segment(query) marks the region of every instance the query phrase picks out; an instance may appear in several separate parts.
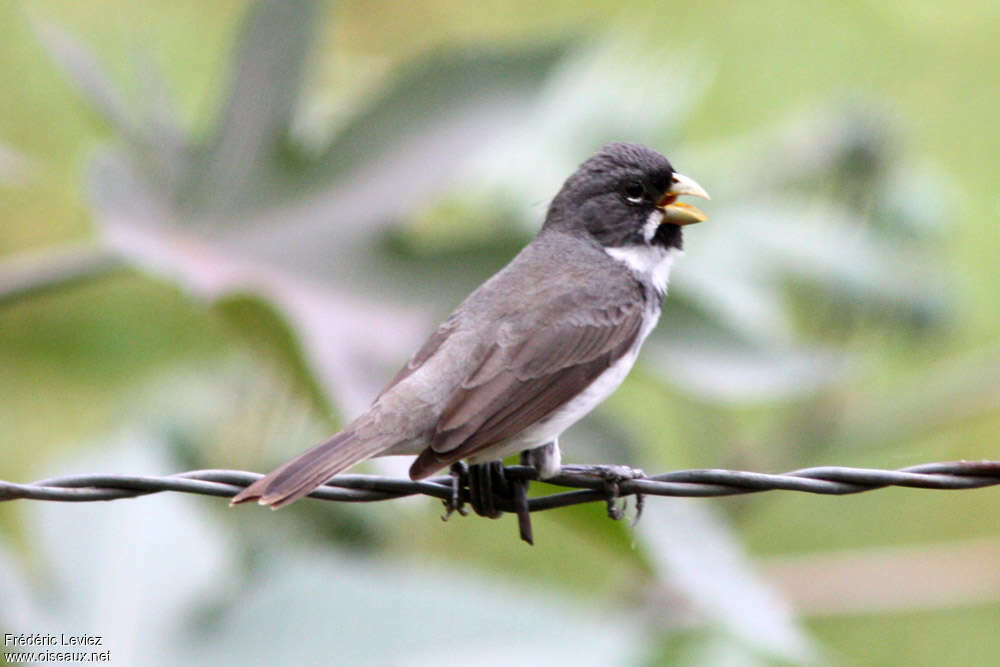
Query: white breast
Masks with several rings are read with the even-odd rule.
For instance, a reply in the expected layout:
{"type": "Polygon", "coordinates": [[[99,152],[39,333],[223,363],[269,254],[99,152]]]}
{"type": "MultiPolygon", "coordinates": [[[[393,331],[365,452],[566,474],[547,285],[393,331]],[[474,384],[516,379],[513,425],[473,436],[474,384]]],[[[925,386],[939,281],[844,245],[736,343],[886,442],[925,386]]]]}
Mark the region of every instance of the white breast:
{"type": "MultiPolygon", "coordinates": [[[[658,301],[650,304],[639,334],[632,348],[584,390],[546,418],[529,427],[501,445],[490,448],[479,457],[470,457],[470,462],[475,463],[491,460],[548,443],[558,438],[560,434],[588,413],[611,394],[622,382],[634,364],[642,344],[659,319],[661,305],[658,301]]],[[[643,282],[649,281],[661,295],[665,294],[673,259],[677,249],[643,244],[605,249],[610,256],[623,264],[643,282]]],[[[650,221],[650,227],[659,223],[659,219],[650,221]]]]}
{"type": "Polygon", "coordinates": [[[661,246],[643,245],[622,246],[604,249],[611,257],[625,265],[642,280],[649,280],[660,294],[665,294],[675,253],[680,252],[673,248],[668,249],[661,246]]]}

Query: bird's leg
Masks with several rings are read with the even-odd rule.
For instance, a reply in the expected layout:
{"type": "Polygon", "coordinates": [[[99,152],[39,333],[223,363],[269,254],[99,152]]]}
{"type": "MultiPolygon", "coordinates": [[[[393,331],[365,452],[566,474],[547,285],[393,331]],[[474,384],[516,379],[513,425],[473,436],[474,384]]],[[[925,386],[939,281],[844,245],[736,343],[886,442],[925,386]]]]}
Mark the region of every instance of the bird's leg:
{"type": "Polygon", "coordinates": [[[561,453],[558,444],[558,438],[538,447],[522,452],[522,464],[534,467],[538,473],[539,479],[544,480],[555,476],[559,474],[561,469],[561,453]]]}
{"type": "Polygon", "coordinates": [[[450,466],[449,473],[451,477],[451,497],[444,501],[445,513],[441,518],[446,522],[455,511],[464,517],[468,514],[462,494],[465,480],[468,476],[468,466],[462,461],[457,461],[450,466]]]}
{"type": "MultiPolygon", "coordinates": [[[[615,520],[623,519],[626,503],[617,503],[620,496],[620,484],[625,481],[644,478],[645,474],[642,470],[626,466],[612,465],[568,465],[561,468],[561,472],[572,474],[581,474],[599,477],[604,483],[607,499],[607,506],[608,516],[615,520]]],[[[644,507],[644,495],[636,492],[636,515],[632,522],[632,526],[637,523],[644,507]]]]}

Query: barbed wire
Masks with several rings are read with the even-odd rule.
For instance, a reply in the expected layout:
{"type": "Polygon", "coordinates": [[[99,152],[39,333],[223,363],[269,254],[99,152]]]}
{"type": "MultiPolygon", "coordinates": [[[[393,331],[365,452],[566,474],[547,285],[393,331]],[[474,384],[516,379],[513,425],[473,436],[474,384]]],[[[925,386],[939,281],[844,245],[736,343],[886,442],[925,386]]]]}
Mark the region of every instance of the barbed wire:
{"type": "MultiPolygon", "coordinates": [[[[892,486],[930,489],[957,490],[1000,485],[1000,461],[985,460],[928,463],[895,470],[827,466],[802,469],[781,474],[715,469],[682,470],[616,481],[619,498],[637,494],[688,497],[711,497],[784,490],[830,495],[846,495],[892,486]]],[[[169,491],[230,498],[263,475],[235,470],[206,469],[159,476],[108,474],[87,474],[58,477],[22,484],[0,480],[0,502],[21,499],[70,502],[107,501],[169,491]]],[[[338,475],[308,496],[322,500],[348,502],[372,502],[422,494],[448,501],[453,492],[451,477],[437,477],[422,481],[361,474],[338,475]]],[[[578,489],[529,499],[529,511],[539,511],[606,499],[607,476],[589,470],[577,472],[568,465],[565,472],[547,480],[548,484],[578,489]]],[[[503,472],[511,479],[537,481],[537,472],[529,466],[507,466],[503,472]]]]}
{"type": "MultiPolygon", "coordinates": [[[[715,497],[783,490],[828,495],[848,495],[892,486],[925,489],[958,490],[1000,485],[1000,461],[986,460],[927,463],[894,470],[829,466],[807,468],[779,474],[717,469],[680,470],[647,476],[627,468],[612,466],[565,466],[559,475],[544,481],[548,484],[572,489],[529,498],[522,493],[528,482],[538,480],[534,467],[520,465],[496,468],[503,483],[489,488],[490,499],[476,498],[482,491],[470,488],[465,470],[422,481],[358,474],[339,475],[311,493],[310,498],[340,502],[375,502],[423,494],[443,500],[448,510],[444,519],[454,511],[465,514],[464,503],[471,503],[478,514],[494,517],[505,511],[518,514],[522,540],[532,542],[529,513],[597,501],[607,502],[611,518],[623,516],[617,500],[636,495],[637,514],[642,511],[642,496],[715,497]],[[520,493],[511,493],[512,486],[522,489],[520,493]]],[[[170,491],[230,498],[263,475],[235,470],[205,469],[162,476],[108,474],[86,474],[57,477],[24,484],[0,480],[0,502],[20,499],[68,502],[110,501],[170,491]]]]}

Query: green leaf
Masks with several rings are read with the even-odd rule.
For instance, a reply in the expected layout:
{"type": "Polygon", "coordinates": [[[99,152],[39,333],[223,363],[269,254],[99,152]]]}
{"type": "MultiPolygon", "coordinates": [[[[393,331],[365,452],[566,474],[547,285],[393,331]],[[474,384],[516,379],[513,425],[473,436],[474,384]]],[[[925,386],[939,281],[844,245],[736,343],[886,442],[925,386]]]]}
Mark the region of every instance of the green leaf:
{"type": "Polygon", "coordinates": [[[268,191],[282,165],[282,149],[295,113],[306,63],[320,14],[320,0],[256,0],[247,12],[234,58],[228,96],[211,136],[200,149],[191,166],[187,187],[179,193],[176,202],[183,211],[214,217],[246,208],[248,202],[268,199],[268,191]]]}
{"type": "Polygon", "coordinates": [[[273,303],[254,294],[243,294],[232,292],[214,302],[213,308],[227,323],[235,337],[244,341],[253,349],[258,351],[256,358],[267,357],[291,377],[296,386],[306,391],[317,413],[330,415],[331,407],[328,396],[314,374],[313,368],[306,360],[302,346],[297,334],[273,303]]]}
{"type": "Polygon", "coordinates": [[[33,15],[31,24],[40,43],[53,61],[62,71],[81,96],[103,119],[123,136],[129,138],[134,138],[137,133],[136,124],[119,92],[106,75],[95,57],[69,34],[51,22],[33,15]]]}

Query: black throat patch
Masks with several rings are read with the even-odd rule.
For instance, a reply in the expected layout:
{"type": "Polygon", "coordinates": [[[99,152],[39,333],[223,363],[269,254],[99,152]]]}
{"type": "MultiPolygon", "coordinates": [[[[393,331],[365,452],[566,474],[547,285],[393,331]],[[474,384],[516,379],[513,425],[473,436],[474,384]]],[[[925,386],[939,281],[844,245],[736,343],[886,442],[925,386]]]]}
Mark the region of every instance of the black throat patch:
{"type": "Polygon", "coordinates": [[[683,250],[683,236],[681,226],[674,224],[666,223],[659,225],[653,238],[650,244],[661,246],[668,249],[675,248],[679,250],[683,250]]]}

